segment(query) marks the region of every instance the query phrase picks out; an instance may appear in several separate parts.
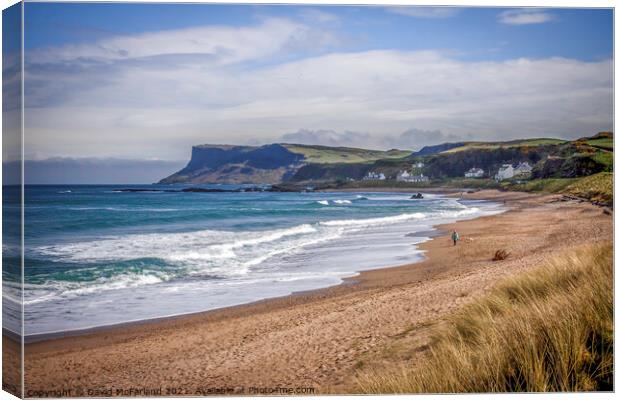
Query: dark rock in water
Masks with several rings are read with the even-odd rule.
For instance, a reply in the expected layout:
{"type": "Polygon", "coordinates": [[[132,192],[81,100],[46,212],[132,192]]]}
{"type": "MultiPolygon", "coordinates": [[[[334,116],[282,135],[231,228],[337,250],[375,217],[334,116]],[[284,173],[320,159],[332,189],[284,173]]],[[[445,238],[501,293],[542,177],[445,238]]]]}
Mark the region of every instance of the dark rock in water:
{"type": "Polygon", "coordinates": [[[423,199],[423,195],[422,194],[418,192],[418,193],[411,196],[411,199],[423,199]]]}
{"type": "Polygon", "coordinates": [[[151,189],[131,188],[123,188],[121,189],[115,189],[112,191],[117,192],[160,192],[163,190],[155,189],[151,189]]]}
{"type": "Polygon", "coordinates": [[[207,188],[201,188],[189,187],[191,188],[177,189],[155,189],[133,188],[128,188],[116,189],[113,191],[120,192],[129,192],[133,193],[138,192],[163,192],[170,193],[193,192],[218,193],[240,192],[247,191],[260,191],[254,188],[246,189],[223,189],[213,188],[215,189],[207,188]]]}
{"type": "Polygon", "coordinates": [[[157,189],[137,188],[122,188],[120,189],[115,189],[112,191],[117,192],[180,192],[180,190],[170,189],[157,189]]]}
{"type": "Polygon", "coordinates": [[[261,186],[254,186],[242,188],[229,189],[215,188],[208,188],[192,187],[180,189],[158,189],[136,188],[128,188],[114,189],[118,192],[162,192],[185,193],[234,193],[257,192],[292,192],[311,191],[315,189],[304,188],[294,185],[288,185],[285,184],[281,185],[274,185],[269,187],[261,186]]]}
{"type": "Polygon", "coordinates": [[[254,192],[261,192],[268,191],[270,190],[260,187],[252,187],[233,189],[208,188],[203,188],[191,187],[189,188],[185,188],[180,191],[182,192],[205,193],[231,193],[254,192]]]}
{"type": "Polygon", "coordinates": [[[302,190],[306,190],[306,188],[302,188],[296,185],[290,185],[282,184],[280,185],[273,185],[266,191],[273,192],[301,192],[302,190]]]}
{"type": "Polygon", "coordinates": [[[238,189],[232,190],[228,189],[208,188],[198,188],[192,187],[188,188],[185,188],[179,191],[189,193],[223,193],[237,192],[241,191],[238,189]]]}

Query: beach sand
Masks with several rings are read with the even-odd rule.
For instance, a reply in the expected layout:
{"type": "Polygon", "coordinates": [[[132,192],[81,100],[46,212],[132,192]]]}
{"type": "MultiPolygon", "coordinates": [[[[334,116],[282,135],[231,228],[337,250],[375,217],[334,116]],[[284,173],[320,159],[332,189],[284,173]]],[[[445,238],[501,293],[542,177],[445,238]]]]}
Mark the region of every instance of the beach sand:
{"type": "Polygon", "coordinates": [[[440,226],[442,234],[420,246],[426,253],[427,259],[418,263],[385,269],[366,271],[338,286],[255,303],[154,322],[111,328],[77,336],[44,341],[26,345],[26,395],[36,396],[35,390],[72,390],[72,395],[117,394],[116,390],[134,388],[162,389],[162,394],[197,395],[219,388],[236,388],[236,394],[251,394],[250,388],[283,387],[313,388],[314,393],[349,393],[355,390],[355,375],[400,362],[415,362],[428,348],[427,327],[483,293],[503,279],[539,265],[548,257],[582,244],[612,240],[612,217],[599,208],[586,203],[554,201],[559,197],[495,191],[479,191],[462,197],[505,202],[509,212],[440,226]],[[496,262],[490,260],[497,249],[506,249],[511,255],[507,260],[496,262]],[[462,240],[455,248],[449,238],[449,230],[458,229],[462,240]]]}
{"type": "Polygon", "coordinates": [[[20,396],[21,392],[21,349],[21,345],[18,338],[16,339],[13,335],[9,335],[3,332],[2,339],[2,389],[16,396],[20,396]]]}

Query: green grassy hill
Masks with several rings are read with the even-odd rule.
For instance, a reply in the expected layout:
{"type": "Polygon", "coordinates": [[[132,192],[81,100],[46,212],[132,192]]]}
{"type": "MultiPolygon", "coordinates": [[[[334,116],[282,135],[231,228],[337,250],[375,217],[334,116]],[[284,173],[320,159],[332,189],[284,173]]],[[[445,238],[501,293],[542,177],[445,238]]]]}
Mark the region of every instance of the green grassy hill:
{"type": "Polygon", "coordinates": [[[613,133],[605,132],[590,137],[569,141],[557,139],[542,138],[501,142],[471,142],[463,143],[456,147],[436,146],[437,152],[420,156],[414,154],[413,159],[422,160],[426,163],[426,173],[436,180],[460,178],[464,172],[473,167],[483,168],[487,177],[492,177],[502,164],[516,164],[522,162],[527,162],[534,167],[532,177],[536,179],[565,178],[572,178],[591,175],[596,173],[613,171],[613,133]]]}
{"type": "Polygon", "coordinates": [[[613,200],[613,173],[602,172],[602,173],[597,174],[581,178],[566,188],[565,192],[577,196],[601,203],[611,204],[613,200]]]}
{"type": "Polygon", "coordinates": [[[531,192],[556,193],[568,194],[600,203],[607,204],[611,204],[613,200],[613,173],[607,172],[600,172],[600,173],[578,178],[562,178],[534,179],[525,181],[513,182],[501,182],[497,187],[502,189],[531,192]]]}
{"type": "Polygon", "coordinates": [[[205,145],[194,146],[191,159],[186,167],[165,179],[160,183],[233,183],[276,184],[286,182],[303,185],[308,183],[321,185],[335,183],[364,186],[374,184],[363,179],[369,172],[382,173],[387,178],[382,185],[394,185],[398,172],[405,171],[430,178],[424,185],[436,185],[451,186],[467,184],[471,187],[508,187],[518,190],[558,191],[575,182],[570,180],[596,174],[613,172],[613,132],[601,132],[596,135],[571,141],[549,138],[522,139],[500,142],[471,142],[449,143],[427,146],[415,153],[404,150],[392,150],[386,151],[347,147],[293,144],[273,144],[258,146],[205,145]],[[521,177],[499,183],[490,180],[503,164],[516,164],[526,162],[533,167],[531,177],[521,177]],[[464,179],[464,173],[474,167],[484,170],[484,179],[464,179]]]}
{"type": "Polygon", "coordinates": [[[529,146],[530,147],[534,147],[546,145],[557,145],[566,143],[568,141],[564,140],[551,138],[534,138],[532,139],[528,139],[500,142],[464,142],[462,146],[456,147],[446,150],[440,153],[453,153],[476,149],[488,149],[509,148],[529,146]]]}
{"type": "Polygon", "coordinates": [[[386,159],[403,158],[410,155],[412,151],[400,150],[393,150],[385,151],[356,148],[342,147],[332,147],[315,145],[283,144],[285,148],[294,153],[303,155],[308,163],[326,164],[341,163],[360,163],[374,161],[381,159],[386,159]]]}
{"type": "Polygon", "coordinates": [[[607,150],[613,150],[613,139],[611,138],[603,138],[599,139],[595,139],[589,140],[586,143],[591,146],[602,149],[607,150]]]}
{"type": "Polygon", "coordinates": [[[601,132],[596,135],[592,137],[579,139],[580,141],[584,141],[587,145],[598,148],[604,150],[613,151],[613,132],[601,132]]]}

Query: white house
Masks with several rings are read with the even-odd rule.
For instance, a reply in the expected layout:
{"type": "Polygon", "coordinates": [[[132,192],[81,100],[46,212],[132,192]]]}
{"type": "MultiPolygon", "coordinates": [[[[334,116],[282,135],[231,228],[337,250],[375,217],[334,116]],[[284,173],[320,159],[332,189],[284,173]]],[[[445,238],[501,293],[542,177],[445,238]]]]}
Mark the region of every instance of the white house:
{"type": "Polygon", "coordinates": [[[495,179],[499,181],[507,179],[514,177],[515,173],[513,166],[510,164],[503,164],[500,168],[498,172],[495,176],[495,179]]]}
{"type": "Polygon", "coordinates": [[[385,180],[386,178],[384,174],[382,173],[378,173],[373,171],[369,171],[365,177],[364,176],[363,180],[385,180]]]}
{"type": "Polygon", "coordinates": [[[465,172],[464,176],[468,178],[482,178],[484,175],[484,171],[480,168],[479,168],[474,167],[465,172]]]}
{"type": "Polygon", "coordinates": [[[396,179],[397,181],[406,182],[418,183],[421,182],[428,182],[429,178],[428,177],[423,175],[424,174],[414,175],[406,171],[401,171],[397,174],[396,179]]]}
{"type": "Polygon", "coordinates": [[[520,162],[514,169],[514,174],[517,175],[530,175],[532,171],[532,166],[530,166],[528,162],[520,162]]]}
{"type": "Polygon", "coordinates": [[[411,177],[412,176],[409,172],[405,171],[401,171],[397,174],[396,179],[398,181],[404,181],[404,182],[408,181],[411,177]]]}
{"type": "Polygon", "coordinates": [[[419,183],[425,182],[429,182],[429,177],[422,174],[418,175],[412,175],[409,180],[408,182],[419,183]]]}
{"type": "Polygon", "coordinates": [[[413,167],[418,168],[422,168],[424,167],[424,163],[422,162],[418,162],[414,164],[413,163],[413,167]]]}

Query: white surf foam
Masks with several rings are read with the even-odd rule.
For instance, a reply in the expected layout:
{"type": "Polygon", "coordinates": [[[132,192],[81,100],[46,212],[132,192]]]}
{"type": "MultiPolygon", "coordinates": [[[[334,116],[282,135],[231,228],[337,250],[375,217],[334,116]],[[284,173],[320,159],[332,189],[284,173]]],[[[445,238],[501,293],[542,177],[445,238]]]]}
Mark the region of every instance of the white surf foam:
{"type": "Polygon", "coordinates": [[[164,273],[156,274],[142,273],[144,274],[133,273],[125,273],[107,277],[103,277],[91,282],[48,281],[43,284],[28,284],[24,285],[24,293],[25,295],[24,304],[30,305],[57,299],[61,298],[66,299],[82,295],[97,293],[113,290],[133,288],[165,282],[171,277],[164,273]]]}
{"type": "MultiPolygon", "coordinates": [[[[26,287],[26,300],[34,323],[28,324],[28,333],[76,329],[218,308],[287,294],[293,291],[314,289],[339,283],[344,276],[355,276],[356,271],[417,261],[421,255],[414,245],[428,239],[423,235],[413,237],[412,232],[427,232],[433,225],[482,214],[488,210],[485,206],[473,207],[447,201],[422,212],[411,212],[381,217],[358,219],[334,219],[320,222],[301,224],[287,228],[237,232],[210,230],[175,233],[130,234],[104,237],[99,240],[57,244],[33,250],[53,261],[63,260],[98,269],[109,262],[115,272],[88,282],[47,281],[41,284],[31,284],[26,287]],[[115,265],[127,261],[133,272],[123,272],[124,265],[115,265]],[[64,319],[64,313],[71,311],[73,317],[64,319]],[[151,268],[149,263],[152,258],[159,259],[151,268]],[[96,307],[97,313],[81,313],[96,307]]],[[[337,209],[337,207],[316,207],[316,211],[337,209]]],[[[340,207],[346,214],[351,207],[340,207]]],[[[411,205],[412,211],[422,209],[411,205]]]]}
{"type": "Polygon", "coordinates": [[[328,205],[341,205],[352,204],[351,200],[343,199],[336,199],[334,200],[317,200],[316,203],[327,206],[328,205]]]}
{"type": "Polygon", "coordinates": [[[87,264],[94,263],[112,264],[140,260],[148,266],[148,259],[159,259],[170,266],[163,269],[145,269],[139,272],[116,273],[87,282],[64,281],[32,285],[26,288],[27,304],[49,301],[59,297],[70,297],[112,290],[153,285],[193,276],[212,276],[224,279],[223,283],[243,277],[250,277],[253,269],[269,269],[269,259],[297,254],[305,248],[327,242],[331,243],[351,233],[370,232],[398,223],[400,228],[387,228],[393,231],[412,229],[408,221],[420,220],[415,226],[426,226],[426,221],[451,218],[479,213],[479,207],[464,207],[456,210],[452,207],[444,211],[406,213],[384,217],[357,219],[339,219],[264,231],[246,231],[240,232],[209,230],[175,233],[132,234],[104,237],[98,240],[59,244],[35,248],[33,252],[56,261],[87,264]]]}
{"type": "Polygon", "coordinates": [[[402,214],[394,216],[374,218],[364,219],[359,219],[337,220],[328,221],[320,222],[320,225],[327,226],[369,226],[382,225],[400,222],[415,219],[421,219],[425,217],[425,213],[413,213],[409,214],[402,214]]]}

